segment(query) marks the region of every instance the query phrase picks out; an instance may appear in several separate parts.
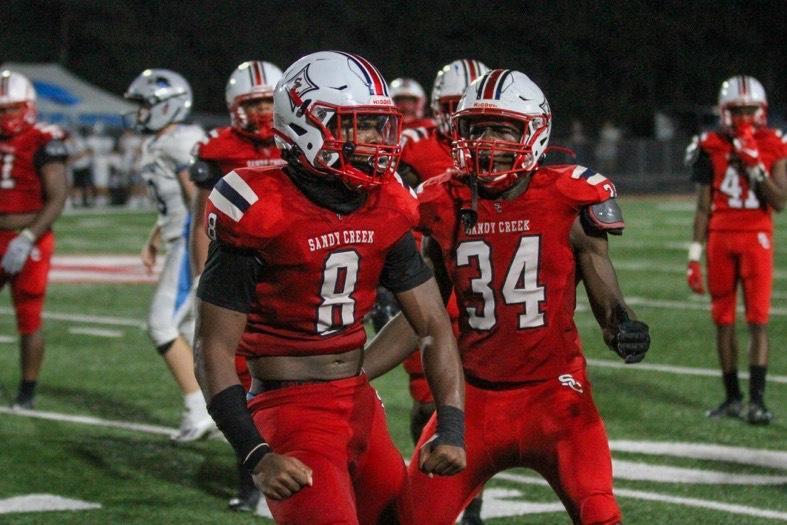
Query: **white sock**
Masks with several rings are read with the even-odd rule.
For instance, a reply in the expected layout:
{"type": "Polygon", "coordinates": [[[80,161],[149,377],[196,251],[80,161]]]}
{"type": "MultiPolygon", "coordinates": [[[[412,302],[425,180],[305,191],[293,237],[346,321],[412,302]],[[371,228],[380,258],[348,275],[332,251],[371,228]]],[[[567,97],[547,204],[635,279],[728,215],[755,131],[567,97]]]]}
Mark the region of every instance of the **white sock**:
{"type": "Polygon", "coordinates": [[[207,415],[207,409],[205,400],[201,390],[195,390],[197,391],[184,395],[184,404],[187,410],[190,412],[198,414],[201,413],[207,415]]]}

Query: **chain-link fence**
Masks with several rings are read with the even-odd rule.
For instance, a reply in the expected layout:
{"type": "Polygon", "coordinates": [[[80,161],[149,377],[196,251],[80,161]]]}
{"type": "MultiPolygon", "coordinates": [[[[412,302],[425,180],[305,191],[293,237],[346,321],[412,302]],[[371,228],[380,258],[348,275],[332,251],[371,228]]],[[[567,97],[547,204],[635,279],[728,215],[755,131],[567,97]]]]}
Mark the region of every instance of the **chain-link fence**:
{"type": "Polygon", "coordinates": [[[568,138],[553,138],[549,143],[567,147],[574,151],[577,158],[573,159],[559,152],[549,156],[549,163],[570,162],[588,166],[613,180],[620,191],[627,193],[689,193],[693,191],[693,185],[690,179],[690,170],[684,164],[685,151],[690,139],[686,136],[668,141],[660,141],[653,139],[630,139],[624,138],[615,144],[602,146],[596,141],[589,140],[576,145],[568,138]]]}

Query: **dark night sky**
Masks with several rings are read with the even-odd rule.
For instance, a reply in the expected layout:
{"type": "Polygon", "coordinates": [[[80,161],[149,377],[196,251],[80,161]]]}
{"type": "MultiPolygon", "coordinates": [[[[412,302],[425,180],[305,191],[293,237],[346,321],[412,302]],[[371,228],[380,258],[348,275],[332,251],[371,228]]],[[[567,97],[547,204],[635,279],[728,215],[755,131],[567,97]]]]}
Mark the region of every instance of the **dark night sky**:
{"type": "Polygon", "coordinates": [[[340,49],[364,55],[379,67],[388,80],[401,76],[414,76],[429,91],[437,68],[457,58],[477,58],[491,67],[516,68],[528,74],[548,94],[559,129],[575,117],[593,126],[610,117],[635,134],[650,134],[654,109],[683,109],[714,104],[721,80],[738,73],[754,75],[765,85],[772,108],[783,111],[787,94],[785,63],[787,17],[784,2],[733,1],[657,2],[512,2],[412,1],[390,2],[291,2],[76,0],[5,0],[0,11],[0,61],[58,61],[91,82],[119,94],[140,71],[148,67],[166,67],[182,73],[193,84],[196,110],[224,112],[223,91],[227,76],[238,63],[252,58],[272,61],[283,69],[303,54],[322,49],[340,49]]]}

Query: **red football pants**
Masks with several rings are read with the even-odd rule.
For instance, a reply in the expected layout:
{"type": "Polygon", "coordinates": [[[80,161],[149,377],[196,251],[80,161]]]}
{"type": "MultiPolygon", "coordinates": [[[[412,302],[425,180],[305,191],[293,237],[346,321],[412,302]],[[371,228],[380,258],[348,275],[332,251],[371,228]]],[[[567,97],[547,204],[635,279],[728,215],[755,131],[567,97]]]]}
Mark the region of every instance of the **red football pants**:
{"type": "Polygon", "coordinates": [[[296,457],[313,470],[313,486],[304,488],[283,501],[268,499],[268,504],[277,524],[309,525],[332,524],[372,524],[395,522],[396,516],[401,523],[410,523],[411,508],[404,461],[388,433],[382,402],[364,375],[335,381],[282,388],[262,393],[254,397],[248,404],[257,428],[275,452],[296,457]]]}
{"type": "MultiPolygon", "coordinates": [[[[48,280],[48,275],[55,246],[55,239],[52,231],[47,231],[37,241],[20,272],[14,275],[8,275],[0,267],[0,290],[8,281],[10,283],[12,298],[16,314],[17,328],[20,335],[29,335],[38,331],[41,326],[41,316],[48,280]]],[[[10,241],[18,234],[14,231],[2,230],[0,234],[0,259],[4,255],[10,241]]]]}
{"type": "Polygon", "coordinates": [[[467,469],[455,476],[430,478],[418,470],[418,450],[434,434],[436,423],[434,415],[427,425],[415,450],[409,467],[415,523],[434,525],[453,525],[459,514],[486,481],[499,472],[512,467],[527,467],[535,470],[545,478],[560,498],[574,522],[585,524],[616,524],[623,518],[612,492],[612,467],[606,432],[591,395],[590,385],[583,370],[573,374],[574,387],[560,382],[557,378],[514,389],[499,391],[485,390],[466,384],[466,437],[467,469]]]}
{"type": "Polygon", "coordinates": [[[738,283],[742,283],[745,303],[746,319],[749,324],[768,324],[773,276],[773,250],[771,233],[754,231],[746,232],[712,231],[708,233],[707,250],[708,285],[712,303],[711,312],[714,323],[721,326],[734,324],[736,315],[736,291],[738,283]]]}

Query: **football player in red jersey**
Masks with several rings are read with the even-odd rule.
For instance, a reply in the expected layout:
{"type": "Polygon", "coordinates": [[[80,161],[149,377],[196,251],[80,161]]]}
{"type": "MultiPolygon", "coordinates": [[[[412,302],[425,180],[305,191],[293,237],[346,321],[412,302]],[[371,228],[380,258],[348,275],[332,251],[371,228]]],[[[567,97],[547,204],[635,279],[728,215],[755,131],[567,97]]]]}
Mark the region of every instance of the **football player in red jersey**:
{"type": "Polygon", "coordinates": [[[13,407],[31,410],[34,406],[35,390],[44,354],[44,342],[41,326],[41,316],[51,259],[56,242],[50,227],[61,213],[67,196],[66,169],[65,165],[68,155],[61,130],[55,127],[36,124],[36,96],[32,84],[24,75],[4,69],[0,74],[0,258],[0,289],[9,282],[15,309],[19,334],[22,377],[13,407]]]}
{"type": "MultiPolygon", "coordinates": [[[[240,64],[229,77],[225,91],[225,97],[231,120],[231,126],[212,130],[207,138],[194,145],[194,158],[190,167],[191,178],[197,187],[191,206],[190,245],[191,267],[195,277],[200,275],[206,261],[209,241],[205,228],[205,208],[210,192],[223,175],[237,168],[271,166],[284,164],[274,143],[273,130],[273,89],[283,73],[276,65],[265,61],[247,61],[240,64]]],[[[239,491],[228,503],[231,510],[252,512],[256,510],[260,495],[247,469],[238,463],[239,491]]],[[[241,384],[247,391],[250,387],[251,381],[245,356],[236,355],[236,368],[241,384]]]]}
{"type": "Polygon", "coordinates": [[[405,465],[388,432],[382,406],[363,369],[364,315],[371,309],[379,282],[392,290],[426,346],[424,357],[437,404],[438,438],[420,456],[426,472],[438,475],[451,475],[464,468],[464,394],[459,357],[435,280],[416,250],[411,231],[418,218],[416,196],[395,177],[399,154],[400,116],[388,94],[388,86],[375,67],[358,55],[332,51],[314,53],[297,61],[286,70],[274,93],[274,124],[277,142],[288,165],[282,167],[237,169],[221,179],[210,194],[207,207],[207,229],[212,241],[197,293],[199,317],[195,348],[198,377],[209,401],[210,412],[263,493],[277,523],[378,523],[393,519],[392,512],[402,523],[410,523],[405,465]],[[236,352],[246,356],[253,381],[248,395],[241,387],[233,362],[236,352]]]}
{"type": "MultiPolygon", "coordinates": [[[[425,108],[426,98],[425,93],[422,87],[416,80],[404,77],[395,79],[390,83],[390,94],[392,99],[403,115],[402,125],[404,130],[421,130],[427,133],[437,125],[432,118],[425,116],[425,108]]],[[[403,139],[408,135],[403,132],[403,139]]]]}
{"type": "MultiPolygon", "coordinates": [[[[488,71],[487,66],[477,60],[464,59],[451,62],[440,69],[436,76],[431,96],[431,107],[439,127],[416,127],[402,132],[403,149],[399,172],[406,181],[414,187],[427,180],[444,174],[454,166],[451,150],[452,136],[450,126],[450,118],[458,102],[468,85],[488,71]]],[[[417,442],[425,425],[434,412],[435,406],[425,376],[419,353],[415,352],[402,363],[409,378],[409,390],[413,401],[410,418],[410,428],[413,441],[417,442]]],[[[480,495],[471,502],[462,518],[462,525],[475,525],[484,523],[480,517],[482,499],[480,495]]],[[[453,294],[447,305],[447,309],[457,332],[458,309],[453,294]]],[[[416,240],[420,243],[421,233],[416,231],[416,240]]]]}
{"type": "Polygon", "coordinates": [[[689,250],[688,285],[697,294],[705,293],[700,263],[704,244],[707,240],[708,289],[711,296],[711,315],[717,330],[717,346],[726,398],[719,406],[707,412],[708,417],[742,417],[752,424],[768,424],[773,416],[763,403],[768,359],[768,324],[773,274],[773,231],[772,210],[782,211],[787,197],[787,147],[779,132],[766,127],[767,98],[762,85],[750,76],[735,76],[723,82],[719,96],[721,129],[696,137],[687,150],[687,162],[691,165],[698,192],[692,242],[689,250]],[[735,330],[736,289],[742,283],[749,332],[750,402],[745,409],[738,381],[737,365],[738,357],[735,330]]]}
{"type": "MultiPolygon", "coordinates": [[[[607,250],[607,235],[624,227],[611,181],[581,165],[539,165],[550,136],[551,112],[543,93],[525,74],[509,70],[492,70],[467,88],[453,117],[457,173],[424,182],[418,198],[426,252],[430,255],[445,298],[454,289],[460,306],[460,347],[466,381],[467,469],[452,478],[430,478],[420,471],[417,456],[409,463],[416,522],[450,525],[481,485],[497,472],[513,467],[529,467],[540,473],[558,494],[574,523],[615,524],[623,519],[612,492],[612,471],[606,431],[592,398],[579,336],[573,319],[578,279],[583,281],[606,343],[629,364],[643,360],[650,343],[647,325],[637,320],[624,302],[607,250]]],[[[407,351],[406,323],[396,318],[369,347],[365,365],[371,376],[384,372],[407,351]]],[[[427,445],[435,429],[431,419],[418,444],[427,445]]]]}

